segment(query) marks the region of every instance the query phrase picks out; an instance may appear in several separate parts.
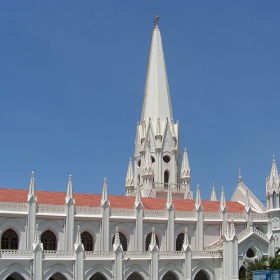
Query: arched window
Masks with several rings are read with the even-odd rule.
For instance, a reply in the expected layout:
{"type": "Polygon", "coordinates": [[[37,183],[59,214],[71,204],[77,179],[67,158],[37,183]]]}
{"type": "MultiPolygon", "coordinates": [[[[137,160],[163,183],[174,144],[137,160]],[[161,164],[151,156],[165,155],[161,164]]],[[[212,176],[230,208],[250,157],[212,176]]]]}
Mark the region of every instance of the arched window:
{"type": "Polygon", "coordinates": [[[249,248],[246,254],[247,257],[250,258],[254,258],[255,257],[255,253],[253,249],[249,248]]]}
{"type": "Polygon", "coordinates": [[[177,236],[176,243],[176,251],[181,251],[182,249],[182,248],[184,241],[184,235],[185,234],[181,233],[177,236]]]}
{"type": "Polygon", "coordinates": [[[169,172],[167,169],[164,173],[164,188],[167,189],[168,188],[169,178],[169,172]]]}
{"type": "Polygon", "coordinates": [[[86,231],[81,234],[82,243],[84,246],[84,250],[87,251],[93,251],[93,238],[91,234],[86,231]]]}
{"type": "MultiPolygon", "coordinates": [[[[151,233],[147,235],[146,240],[146,251],[150,250],[149,249],[149,246],[151,241],[151,237],[152,233],[151,233]]],[[[157,236],[155,236],[156,238],[156,244],[159,248],[159,241],[157,236]]]]}
{"type": "Polygon", "coordinates": [[[52,231],[48,230],[41,235],[41,241],[43,244],[43,250],[56,250],[57,248],[57,243],[55,234],[52,231]]]}
{"type": "Polygon", "coordinates": [[[1,249],[17,250],[18,248],[18,236],[16,232],[12,229],[8,229],[2,234],[1,243],[1,249]]]}
{"type": "MultiPolygon", "coordinates": [[[[127,241],[126,237],[123,233],[119,232],[120,242],[122,246],[123,250],[123,251],[127,251],[127,241]]],[[[112,244],[113,246],[115,239],[115,234],[113,238],[112,244]]]]}

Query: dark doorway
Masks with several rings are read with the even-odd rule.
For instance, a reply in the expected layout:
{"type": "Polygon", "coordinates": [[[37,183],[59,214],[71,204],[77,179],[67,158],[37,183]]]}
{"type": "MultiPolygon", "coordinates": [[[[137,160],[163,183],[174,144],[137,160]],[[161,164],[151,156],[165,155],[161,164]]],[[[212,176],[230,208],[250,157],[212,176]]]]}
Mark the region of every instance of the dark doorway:
{"type": "Polygon", "coordinates": [[[67,278],[63,276],[63,275],[59,273],[55,273],[55,274],[51,276],[52,277],[48,279],[50,280],[67,280],[67,278]]]}

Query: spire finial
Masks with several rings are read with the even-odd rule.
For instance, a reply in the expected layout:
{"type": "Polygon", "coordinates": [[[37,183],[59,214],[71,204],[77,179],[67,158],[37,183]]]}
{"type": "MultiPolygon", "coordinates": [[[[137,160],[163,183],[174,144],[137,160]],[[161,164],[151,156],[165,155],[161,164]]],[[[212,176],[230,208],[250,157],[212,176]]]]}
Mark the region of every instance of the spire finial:
{"type": "Polygon", "coordinates": [[[115,239],[114,240],[114,245],[116,245],[116,246],[120,245],[120,240],[118,227],[116,227],[115,239]]]}
{"type": "Polygon", "coordinates": [[[155,230],[153,226],[152,231],[150,243],[150,246],[154,246],[158,244],[156,244],[156,239],[155,230]]]}
{"type": "Polygon", "coordinates": [[[37,222],[35,229],[34,242],[36,245],[40,243],[40,238],[38,226],[38,224],[37,222]]]}
{"type": "Polygon", "coordinates": [[[108,189],[106,177],[104,179],[102,194],[101,206],[102,205],[106,202],[108,202],[108,189]]]}
{"type": "Polygon", "coordinates": [[[70,173],[68,180],[67,193],[67,199],[72,199],[73,197],[73,190],[72,177],[70,173]]]}
{"type": "Polygon", "coordinates": [[[222,185],[221,192],[220,205],[220,209],[223,211],[226,207],[226,202],[224,188],[222,185]]]}
{"type": "Polygon", "coordinates": [[[213,181],[211,196],[210,201],[217,201],[217,199],[215,189],[214,183],[213,181]]]}
{"type": "Polygon", "coordinates": [[[158,22],[160,18],[160,17],[161,16],[157,15],[156,14],[154,22],[155,26],[158,26],[158,22]]]}
{"type": "Polygon", "coordinates": [[[238,182],[242,182],[242,172],[241,174],[242,169],[240,168],[238,169],[239,173],[238,182]]]}
{"type": "Polygon", "coordinates": [[[184,240],[183,244],[184,246],[188,246],[189,245],[188,232],[187,227],[186,227],[184,235],[184,240]]]}
{"type": "Polygon", "coordinates": [[[34,173],[32,170],[30,182],[29,192],[28,196],[30,197],[34,197],[35,195],[35,178],[34,173]]]}

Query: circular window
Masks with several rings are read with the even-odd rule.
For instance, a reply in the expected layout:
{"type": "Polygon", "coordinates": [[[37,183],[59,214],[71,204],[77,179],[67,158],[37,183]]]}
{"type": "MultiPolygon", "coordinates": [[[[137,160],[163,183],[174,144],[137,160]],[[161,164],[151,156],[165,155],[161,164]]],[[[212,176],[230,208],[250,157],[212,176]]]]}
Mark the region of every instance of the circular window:
{"type": "Polygon", "coordinates": [[[141,165],[141,160],[138,160],[137,162],[137,166],[140,167],[141,165]]]}
{"type": "Polygon", "coordinates": [[[169,163],[170,161],[170,157],[169,156],[165,156],[164,155],[163,160],[165,163],[169,163]]]}
{"type": "Polygon", "coordinates": [[[250,258],[254,258],[255,256],[255,252],[250,248],[249,248],[246,254],[247,257],[250,258]]]}
{"type": "Polygon", "coordinates": [[[155,159],[152,155],[151,158],[152,163],[156,162],[155,161],[155,159]]]}

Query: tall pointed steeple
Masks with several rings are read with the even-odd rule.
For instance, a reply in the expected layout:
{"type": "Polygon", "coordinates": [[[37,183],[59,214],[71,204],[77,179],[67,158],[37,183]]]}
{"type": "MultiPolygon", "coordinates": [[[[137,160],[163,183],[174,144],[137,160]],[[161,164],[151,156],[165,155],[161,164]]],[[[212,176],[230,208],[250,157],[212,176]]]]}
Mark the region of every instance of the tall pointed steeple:
{"type": "Polygon", "coordinates": [[[201,201],[200,187],[201,186],[197,185],[196,198],[195,206],[197,210],[202,208],[201,201]]]}
{"type": "Polygon", "coordinates": [[[162,125],[166,118],[168,118],[170,122],[173,118],[169,88],[164,54],[161,35],[158,25],[156,25],[153,31],[152,36],[150,51],[147,74],[143,106],[142,109],[141,121],[148,121],[150,117],[155,129],[157,125],[157,119],[160,119],[162,125]]]}

